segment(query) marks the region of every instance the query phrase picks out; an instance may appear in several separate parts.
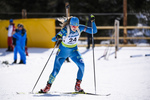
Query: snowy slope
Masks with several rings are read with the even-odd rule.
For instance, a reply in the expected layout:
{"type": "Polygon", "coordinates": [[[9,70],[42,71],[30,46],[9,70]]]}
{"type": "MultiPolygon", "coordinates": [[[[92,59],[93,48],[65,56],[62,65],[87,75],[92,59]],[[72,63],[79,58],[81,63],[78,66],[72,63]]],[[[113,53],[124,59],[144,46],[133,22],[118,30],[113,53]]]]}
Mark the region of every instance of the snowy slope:
{"type": "MultiPolygon", "coordinates": [[[[117,59],[114,58],[114,54],[112,52],[114,52],[114,48],[111,48],[111,51],[112,55],[110,55],[108,60],[104,60],[104,58],[97,60],[100,56],[102,56],[106,47],[95,47],[96,77],[96,92],[101,94],[110,93],[112,94],[108,97],[102,96],[78,95],[53,94],[40,95],[38,94],[27,94],[32,91],[33,87],[39,76],[52,50],[53,49],[33,48],[29,48],[29,55],[27,58],[27,65],[9,65],[9,67],[3,64],[0,64],[0,100],[92,100],[146,100],[150,100],[150,56],[146,57],[144,56],[140,57],[130,58],[131,55],[139,55],[150,54],[150,47],[125,47],[119,50],[117,54],[117,59]],[[23,92],[26,94],[16,94],[16,92],[23,92]]],[[[76,79],[77,70],[78,70],[77,66],[72,61],[69,63],[64,63],[51,89],[51,92],[63,92],[74,91],[74,87],[76,79]]],[[[83,57],[85,64],[85,70],[84,77],[81,86],[85,91],[95,93],[94,86],[93,69],[92,50],[85,53],[84,52],[86,49],[82,47],[79,48],[80,53],[83,53],[82,57],[83,57]]],[[[48,78],[53,68],[53,64],[55,56],[57,49],[55,49],[54,53],[51,58],[34,91],[35,92],[39,91],[40,89],[45,87],[48,78]]],[[[5,50],[7,49],[0,49],[0,63],[3,61],[8,60],[9,62],[13,62],[13,53],[6,53],[5,50]]],[[[18,61],[19,63],[19,56],[18,61]]]]}

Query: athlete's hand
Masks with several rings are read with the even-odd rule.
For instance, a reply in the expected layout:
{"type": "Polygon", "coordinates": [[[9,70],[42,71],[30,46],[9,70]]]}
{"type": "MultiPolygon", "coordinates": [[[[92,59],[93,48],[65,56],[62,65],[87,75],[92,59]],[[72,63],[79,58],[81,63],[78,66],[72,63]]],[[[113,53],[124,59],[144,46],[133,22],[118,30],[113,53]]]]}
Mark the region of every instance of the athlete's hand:
{"type": "Polygon", "coordinates": [[[61,35],[57,35],[51,39],[53,40],[51,41],[55,42],[63,37],[59,36],[61,35]]]}
{"type": "Polygon", "coordinates": [[[55,38],[54,36],[52,39],[52,42],[56,42],[57,40],[56,36],[55,38]]]}
{"type": "Polygon", "coordinates": [[[58,35],[56,37],[58,40],[62,38],[62,36],[58,35]]]}

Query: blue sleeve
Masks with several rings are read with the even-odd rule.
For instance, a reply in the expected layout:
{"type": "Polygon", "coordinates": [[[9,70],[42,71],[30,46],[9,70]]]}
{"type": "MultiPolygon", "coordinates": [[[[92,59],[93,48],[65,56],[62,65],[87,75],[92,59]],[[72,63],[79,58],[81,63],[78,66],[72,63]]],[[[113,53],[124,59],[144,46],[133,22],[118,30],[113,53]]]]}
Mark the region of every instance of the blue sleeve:
{"type": "Polygon", "coordinates": [[[18,38],[17,34],[16,32],[13,36],[13,38],[19,39],[18,38]]]}
{"type": "Polygon", "coordinates": [[[59,31],[55,36],[55,37],[52,38],[52,41],[55,42],[57,41],[57,38],[56,38],[59,34],[60,37],[65,36],[66,36],[67,31],[67,27],[65,27],[59,31]]]}
{"type": "Polygon", "coordinates": [[[56,36],[58,35],[62,37],[62,36],[66,36],[67,31],[67,27],[65,27],[59,31],[56,36]]]}
{"type": "MultiPolygon", "coordinates": [[[[88,27],[84,25],[80,25],[79,28],[81,32],[83,31],[88,33],[91,34],[92,34],[92,28],[90,27],[88,27]]],[[[92,22],[93,30],[93,34],[96,34],[97,32],[97,28],[95,22],[92,22]]]]}

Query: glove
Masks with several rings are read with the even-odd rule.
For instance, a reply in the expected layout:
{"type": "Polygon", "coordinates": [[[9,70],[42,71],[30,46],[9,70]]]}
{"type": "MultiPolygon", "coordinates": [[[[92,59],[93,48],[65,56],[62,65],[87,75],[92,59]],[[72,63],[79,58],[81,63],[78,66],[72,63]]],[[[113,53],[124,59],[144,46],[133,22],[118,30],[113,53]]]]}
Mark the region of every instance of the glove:
{"type": "Polygon", "coordinates": [[[26,30],[24,29],[22,29],[22,34],[25,34],[26,30]]]}
{"type": "Polygon", "coordinates": [[[21,35],[23,36],[25,34],[26,30],[24,29],[22,29],[22,31],[21,35]]]}
{"type": "Polygon", "coordinates": [[[6,27],[6,30],[8,30],[8,27],[6,27]]]}
{"type": "Polygon", "coordinates": [[[59,35],[58,35],[55,37],[58,39],[63,37],[59,35]]]}
{"type": "Polygon", "coordinates": [[[63,38],[59,35],[57,35],[51,39],[53,40],[51,41],[56,42],[58,40],[60,39],[58,38],[63,38]]]}
{"type": "Polygon", "coordinates": [[[16,29],[15,28],[15,32],[18,32],[20,30],[16,29]]]}
{"type": "Polygon", "coordinates": [[[90,17],[91,15],[91,22],[95,21],[95,16],[91,14],[90,17]]]}
{"type": "Polygon", "coordinates": [[[55,38],[54,36],[52,39],[52,42],[56,42],[57,40],[56,36],[55,38]]]}

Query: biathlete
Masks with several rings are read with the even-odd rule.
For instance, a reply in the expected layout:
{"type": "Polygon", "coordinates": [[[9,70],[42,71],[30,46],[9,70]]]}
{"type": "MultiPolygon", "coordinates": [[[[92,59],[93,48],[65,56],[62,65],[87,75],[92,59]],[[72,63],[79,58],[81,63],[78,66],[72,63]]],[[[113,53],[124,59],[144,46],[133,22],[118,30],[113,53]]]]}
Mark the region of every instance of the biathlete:
{"type": "Polygon", "coordinates": [[[62,40],[62,42],[61,42],[55,58],[54,67],[52,73],[51,73],[47,82],[47,84],[45,88],[40,90],[39,93],[47,93],[50,89],[55,79],[58,74],[63,63],[67,57],[69,57],[75,62],[79,69],[78,69],[76,82],[75,87],[75,91],[80,92],[84,92],[84,91],[80,86],[83,77],[84,71],[84,63],[80,53],[79,53],[77,45],[77,42],[80,36],[80,33],[84,31],[90,34],[94,33],[93,34],[97,33],[97,27],[96,29],[95,19],[94,15],[91,15],[91,20],[93,25],[92,25],[93,27],[88,27],[84,25],[79,25],[79,19],[76,17],[72,17],[65,21],[64,22],[62,26],[62,30],[56,34],[56,36],[52,38],[53,43],[54,42],[58,41],[58,38],[61,38],[62,40]],[[93,32],[92,33],[92,28],[93,28],[93,32]]]}

